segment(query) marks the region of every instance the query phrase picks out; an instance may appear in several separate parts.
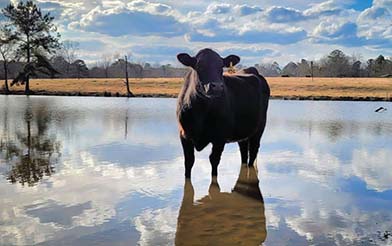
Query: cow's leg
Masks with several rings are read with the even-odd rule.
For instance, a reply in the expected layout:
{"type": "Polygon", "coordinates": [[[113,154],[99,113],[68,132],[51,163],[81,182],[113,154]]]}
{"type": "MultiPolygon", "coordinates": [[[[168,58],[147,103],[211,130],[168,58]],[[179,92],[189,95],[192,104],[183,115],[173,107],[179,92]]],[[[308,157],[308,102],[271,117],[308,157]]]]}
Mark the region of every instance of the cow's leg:
{"type": "Polygon", "coordinates": [[[260,129],[256,132],[256,134],[252,136],[249,140],[249,159],[248,166],[253,166],[255,161],[256,160],[260,145],[260,141],[264,131],[265,126],[265,122],[264,121],[261,125],[260,129]]]}
{"type": "Polygon", "coordinates": [[[243,164],[247,164],[248,160],[249,147],[248,149],[249,141],[247,140],[243,140],[245,141],[238,142],[240,150],[241,156],[241,163],[243,164]]]}
{"type": "Polygon", "coordinates": [[[216,143],[218,144],[213,144],[212,151],[209,157],[212,168],[212,176],[217,176],[217,168],[219,164],[221,157],[221,155],[224,149],[224,143],[216,143]]]}
{"type": "Polygon", "coordinates": [[[190,178],[191,176],[191,170],[193,166],[195,160],[194,151],[194,147],[193,143],[189,140],[181,136],[181,142],[183,149],[184,156],[185,162],[185,176],[186,178],[190,178]]]}

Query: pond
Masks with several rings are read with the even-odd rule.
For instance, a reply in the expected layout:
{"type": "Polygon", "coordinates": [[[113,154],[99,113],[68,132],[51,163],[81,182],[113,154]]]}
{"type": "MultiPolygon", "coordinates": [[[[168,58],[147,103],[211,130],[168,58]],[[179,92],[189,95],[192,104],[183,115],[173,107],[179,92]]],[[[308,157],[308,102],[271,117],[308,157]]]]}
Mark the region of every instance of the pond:
{"type": "Polygon", "coordinates": [[[388,111],[381,113],[373,112],[380,106],[392,109],[392,103],[363,102],[282,101],[271,100],[267,126],[263,137],[256,169],[241,166],[237,144],[228,144],[224,151],[217,180],[211,180],[210,174],[211,168],[208,160],[209,148],[197,154],[191,182],[184,179],[183,159],[175,116],[176,100],[170,99],[0,96],[0,245],[207,245],[354,245],[392,245],[392,215],[392,113],[388,111]]]}

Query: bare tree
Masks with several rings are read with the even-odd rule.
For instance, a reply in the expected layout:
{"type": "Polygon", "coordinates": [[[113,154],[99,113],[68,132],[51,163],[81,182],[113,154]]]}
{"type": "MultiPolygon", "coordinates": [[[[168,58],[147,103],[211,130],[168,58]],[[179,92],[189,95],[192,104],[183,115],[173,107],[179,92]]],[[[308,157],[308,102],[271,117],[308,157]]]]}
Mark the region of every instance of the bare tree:
{"type": "Polygon", "coordinates": [[[307,75],[311,75],[311,69],[310,62],[309,62],[305,59],[301,59],[301,60],[298,64],[297,62],[298,68],[298,70],[299,76],[304,77],[309,76],[307,75]]]}
{"type": "Polygon", "coordinates": [[[272,77],[276,77],[280,75],[281,73],[282,72],[278,63],[274,61],[273,63],[269,63],[255,64],[256,69],[263,75],[265,76],[272,77]]]}
{"type": "Polygon", "coordinates": [[[8,78],[8,64],[14,51],[15,39],[11,32],[12,31],[5,26],[1,26],[3,27],[0,30],[0,53],[3,60],[4,78],[4,90],[7,95],[9,93],[8,78]]]}
{"type": "Polygon", "coordinates": [[[75,41],[67,40],[62,43],[60,54],[67,62],[67,66],[66,71],[67,75],[69,75],[70,69],[70,65],[76,61],[78,55],[79,47],[79,43],[75,41]]]}
{"type": "Polygon", "coordinates": [[[102,67],[104,69],[105,73],[105,77],[108,78],[109,76],[109,69],[113,61],[113,56],[109,54],[104,54],[101,58],[100,63],[99,61],[100,66],[98,67],[102,67]]]}
{"type": "Polygon", "coordinates": [[[299,72],[298,71],[298,66],[297,64],[293,62],[289,62],[282,70],[282,76],[290,76],[290,77],[294,76],[298,76],[299,72]]]}

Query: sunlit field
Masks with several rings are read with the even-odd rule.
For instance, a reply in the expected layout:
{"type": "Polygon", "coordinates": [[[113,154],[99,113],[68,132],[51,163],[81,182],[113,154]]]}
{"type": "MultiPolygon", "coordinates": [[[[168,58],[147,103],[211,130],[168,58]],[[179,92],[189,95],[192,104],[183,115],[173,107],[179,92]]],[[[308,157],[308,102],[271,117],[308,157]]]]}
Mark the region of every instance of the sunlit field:
{"type": "MultiPolygon", "coordinates": [[[[272,77],[267,79],[271,87],[272,97],[278,98],[297,99],[330,99],[363,100],[390,100],[392,96],[392,78],[313,78],[303,78],[291,77],[287,78],[281,77],[272,77]]],[[[105,94],[112,96],[122,96],[126,95],[126,87],[123,79],[116,78],[102,79],[90,79],[35,79],[31,81],[31,88],[36,94],[67,95],[94,95],[101,96],[105,94]]],[[[183,78],[145,78],[141,79],[130,79],[131,91],[137,96],[170,97],[176,97],[178,94],[183,82],[183,78]]],[[[10,91],[23,91],[24,86],[13,86],[10,91]]]]}

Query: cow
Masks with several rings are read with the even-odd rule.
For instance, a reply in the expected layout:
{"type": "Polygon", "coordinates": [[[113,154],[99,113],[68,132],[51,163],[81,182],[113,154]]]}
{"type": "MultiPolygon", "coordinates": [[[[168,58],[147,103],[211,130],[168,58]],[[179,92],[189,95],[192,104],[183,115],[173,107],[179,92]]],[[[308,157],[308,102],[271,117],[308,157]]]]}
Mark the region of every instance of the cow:
{"type": "Polygon", "coordinates": [[[191,68],[187,75],[181,91],[178,97],[177,110],[177,118],[180,130],[180,136],[185,162],[185,177],[190,179],[192,169],[195,159],[193,150],[202,151],[210,142],[212,146],[212,151],[209,157],[212,168],[211,176],[217,176],[217,170],[225,144],[232,142],[238,142],[240,150],[242,162],[252,166],[256,159],[260,144],[260,140],[266,124],[268,104],[270,95],[270,88],[264,77],[260,75],[256,69],[252,67],[243,70],[243,74],[223,75],[223,67],[230,67],[239,63],[240,59],[237,55],[230,55],[224,58],[211,49],[206,48],[199,51],[195,57],[185,53],[178,54],[177,59],[184,65],[191,68]]]}

